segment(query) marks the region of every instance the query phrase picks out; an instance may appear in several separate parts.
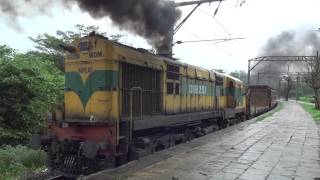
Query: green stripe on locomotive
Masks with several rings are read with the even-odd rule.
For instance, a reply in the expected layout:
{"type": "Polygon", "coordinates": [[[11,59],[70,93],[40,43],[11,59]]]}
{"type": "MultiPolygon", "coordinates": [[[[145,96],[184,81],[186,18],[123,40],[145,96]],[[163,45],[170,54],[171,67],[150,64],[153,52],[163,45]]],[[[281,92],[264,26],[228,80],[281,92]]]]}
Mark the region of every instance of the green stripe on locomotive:
{"type": "Polygon", "coordinates": [[[83,80],[79,72],[66,72],[66,76],[65,87],[67,90],[75,92],[79,97],[84,107],[85,107],[88,101],[94,92],[99,91],[109,91],[115,89],[116,89],[118,82],[118,71],[108,70],[98,70],[93,72],[88,76],[86,80],[83,80]]]}

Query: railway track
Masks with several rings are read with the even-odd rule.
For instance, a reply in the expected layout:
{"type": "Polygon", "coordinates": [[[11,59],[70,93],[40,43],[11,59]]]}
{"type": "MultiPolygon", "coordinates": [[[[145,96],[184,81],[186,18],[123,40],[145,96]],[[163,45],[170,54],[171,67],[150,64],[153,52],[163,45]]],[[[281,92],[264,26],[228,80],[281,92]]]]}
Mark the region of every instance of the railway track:
{"type": "Polygon", "coordinates": [[[33,174],[28,176],[22,179],[29,180],[63,180],[67,179],[67,180],[71,178],[68,178],[62,175],[55,175],[48,172],[44,172],[46,173],[33,174]]]}
{"type": "Polygon", "coordinates": [[[67,176],[60,175],[56,175],[54,176],[48,177],[42,180],[75,180],[78,178],[65,177],[67,176]]]}
{"type": "Polygon", "coordinates": [[[62,175],[58,175],[56,176],[50,177],[44,180],[62,180],[67,178],[62,175]]]}

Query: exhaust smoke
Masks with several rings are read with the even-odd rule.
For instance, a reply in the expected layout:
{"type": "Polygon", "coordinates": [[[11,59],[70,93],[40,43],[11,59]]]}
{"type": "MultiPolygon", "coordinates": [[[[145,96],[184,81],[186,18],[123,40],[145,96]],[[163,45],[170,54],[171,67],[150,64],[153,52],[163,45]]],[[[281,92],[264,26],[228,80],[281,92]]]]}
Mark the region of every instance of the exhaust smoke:
{"type": "Polygon", "coordinates": [[[109,17],[115,25],[122,29],[127,30],[147,39],[148,43],[157,49],[158,52],[167,49],[171,49],[172,41],[172,31],[176,21],[181,17],[181,12],[175,8],[173,1],[167,0],[63,0],[55,0],[57,1],[43,0],[39,1],[35,0],[0,0],[0,13],[6,15],[10,24],[18,30],[20,30],[19,26],[16,22],[17,18],[21,16],[29,16],[37,14],[47,13],[54,4],[59,4],[66,8],[71,10],[70,5],[76,4],[81,10],[90,14],[94,18],[101,19],[99,18],[109,17]]]}
{"type": "Polygon", "coordinates": [[[314,55],[318,49],[319,51],[320,49],[320,32],[316,32],[315,30],[304,30],[299,31],[284,31],[274,37],[269,38],[267,42],[263,48],[261,53],[260,54],[260,55],[265,56],[295,56],[314,55]]]}
{"type": "MultiPolygon", "coordinates": [[[[275,36],[268,39],[266,43],[261,50],[260,56],[312,56],[316,55],[316,52],[320,50],[320,33],[312,29],[307,30],[296,30],[284,31],[275,36]]],[[[284,73],[284,74],[292,72],[305,72],[305,62],[298,62],[276,61],[274,62],[261,62],[255,69],[252,75],[253,82],[258,82],[258,77],[260,72],[260,83],[264,84],[265,83],[276,89],[277,89],[279,76],[284,73]]]]}

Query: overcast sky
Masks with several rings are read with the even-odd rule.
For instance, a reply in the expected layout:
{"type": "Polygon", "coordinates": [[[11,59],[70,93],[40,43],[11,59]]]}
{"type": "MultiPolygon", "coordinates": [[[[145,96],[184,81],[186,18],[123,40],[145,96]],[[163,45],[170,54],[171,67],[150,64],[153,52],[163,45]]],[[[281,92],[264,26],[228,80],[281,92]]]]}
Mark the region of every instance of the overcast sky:
{"type": "MultiPolygon", "coordinates": [[[[214,19],[212,16],[218,3],[204,4],[200,6],[174,37],[175,41],[179,40],[183,41],[204,39],[225,38],[245,38],[245,39],[216,44],[209,42],[180,44],[174,46],[174,54],[180,61],[209,69],[222,69],[228,72],[247,69],[247,60],[259,56],[259,52],[269,38],[278,34],[283,31],[290,30],[302,31],[312,29],[316,30],[320,25],[319,11],[320,5],[320,0],[247,0],[245,5],[241,6],[236,5],[239,0],[225,0],[221,5],[218,13],[214,19]]],[[[20,17],[16,20],[10,19],[0,12],[0,28],[1,32],[0,45],[6,44],[22,52],[33,49],[33,44],[27,37],[35,37],[37,34],[46,33],[54,35],[57,30],[74,30],[74,24],[96,25],[100,26],[102,31],[112,34],[121,32],[126,35],[122,41],[135,47],[150,48],[145,40],[128,32],[122,31],[112,25],[111,21],[107,18],[97,20],[92,18],[86,13],[81,12],[75,5],[70,11],[55,4],[46,15],[33,14],[32,16],[20,17]],[[22,30],[18,31],[13,25],[12,21],[17,21],[22,30]]],[[[180,9],[183,11],[183,18],[193,7],[184,7],[180,9]]]]}

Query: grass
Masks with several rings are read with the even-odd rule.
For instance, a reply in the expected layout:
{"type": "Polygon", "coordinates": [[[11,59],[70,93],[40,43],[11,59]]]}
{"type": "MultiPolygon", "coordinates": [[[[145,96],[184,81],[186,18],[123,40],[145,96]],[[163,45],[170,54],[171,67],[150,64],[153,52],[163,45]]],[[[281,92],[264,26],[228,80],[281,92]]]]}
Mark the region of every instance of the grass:
{"type": "Polygon", "coordinates": [[[319,124],[320,122],[320,110],[315,109],[315,106],[311,104],[300,103],[300,104],[304,109],[306,111],[312,116],[315,122],[319,124]]]}
{"type": "Polygon", "coordinates": [[[282,102],[278,102],[278,104],[276,108],[268,112],[261,115],[256,118],[256,121],[261,121],[268,117],[272,116],[273,114],[279,111],[283,108],[283,104],[282,102]]]}
{"type": "Polygon", "coordinates": [[[299,96],[299,101],[302,101],[308,103],[312,103],[313,101],[313,97],[311,96],[301,96],[300,98],[299,96]]]}
{"type": "Polygon", "coordinates": [[[0,179],[3,180],[20,179],[28,173],[37,171],[41,171],[45,169],[46,168],[45,163],[45,154],[43,151],[31,149],[25,146],[19,145],[14,147],[9,145],[5,145],[0,147],[0,179]]]}

